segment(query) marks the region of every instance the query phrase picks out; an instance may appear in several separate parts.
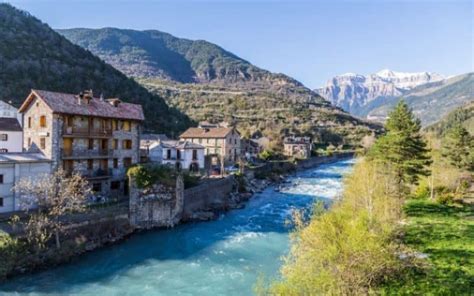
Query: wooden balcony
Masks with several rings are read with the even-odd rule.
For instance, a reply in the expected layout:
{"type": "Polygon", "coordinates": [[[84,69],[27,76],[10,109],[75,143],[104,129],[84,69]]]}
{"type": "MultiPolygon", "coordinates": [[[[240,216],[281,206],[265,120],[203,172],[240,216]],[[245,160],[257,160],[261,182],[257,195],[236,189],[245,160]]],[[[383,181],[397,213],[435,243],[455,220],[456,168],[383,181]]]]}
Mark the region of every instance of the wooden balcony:
{"type": "Polygon", "coordinates": [[[63,159],[83,159],[104,158],[109,158],[113,156],[113,150],[111,149],[102,149],[96,150],[80,149],[82,150],[74,149],[61,149],[61,155],[63,159]]]}
{"type": "Polygon", "coordinates": [[[78,127],[72,127],[64,126],[62,136],[81,137],[92,137],[107,138],[112,137],[113,132],[111,128],[100,128],[78,127]]]}

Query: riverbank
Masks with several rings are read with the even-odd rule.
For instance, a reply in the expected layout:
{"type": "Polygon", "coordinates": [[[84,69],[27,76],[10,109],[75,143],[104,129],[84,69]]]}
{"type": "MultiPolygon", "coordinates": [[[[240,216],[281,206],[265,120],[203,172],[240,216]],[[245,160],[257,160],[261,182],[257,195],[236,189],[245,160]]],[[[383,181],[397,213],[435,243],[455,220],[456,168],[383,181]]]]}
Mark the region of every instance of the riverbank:
{"type": "Polygon", "coordinates": [[[74,259],[70,263],[42,272],[26,275],[12,279],[0,286],[0,294],[8,296],[42,296],[51,294],[84,296],[129,294],[140,295],[227,295],[232,296],[251,295],[256,280],[260,274],[276,276],[281,264],[280,259],[287,254],[289,246],[289,233],[293,231],[293,227],[287,223],[294,210],[310,211],[317,200],[329,200],[339,195],[342,189],[342,176],[351,170],[353,161],[342,161],[334,164],[328,164],[292,175],[285,181],[286,189],[277,193],[272,186],[255,195],[246,204],[245,208],[221,214],[219,218],[205,223],[186,223],[170,229],[144,231],[133,235],[119,243],[87,253],[74,259]]]}
{"type": "Polygon", "coordinates": [[[428,295],[452,295],[454,291],[458,295],[470,295],[474,289],[474,206],[470,204],[458,204],[446,205],[427,200],[409,200],[404,208],[407,222],[404,231],[402,242],[407,246],[425,256],[427,268],[423,270],[413,268],[401,278],[384,285],[383,290],[389,294],[404,295],[410,294],[414,291],[428,295]]]}
{"type": "MultiPolygon", "coordinates": [[[[57,250],[53,248],[45,250],[40,254],[32,251],[28,251],[24,244],[14,244],[17,250],[8,249],[3,252],[8,257],[0,273],[3,273],[3,278],[9,278],[24,274],[46,269],[69,262],[75,258],[89,252],[114,244],[121,242],[141,230],[130,226],[126,212],[111,212],[106,209],[98,209],[94,215],[85,215],[86,219],[72,219],[71,227],[76,229],[64,238],[63,249],[57,250]],[[104,217],[99,217],[100,213],[104,213],[104,217]]],[[[351,155],[337,155],[329,157],[321,157],[304,161],[300,164],[296,164],[296,169],[279,174],[277,179],[259,179],[254,177],[250,178],[246,175],[245,186],[244,190],[240,190],[239,181],[235,182],[235,188],[227,195],[220,194],[220,200],[206,196],[206,202],[195,202],[188,206],[188,214],[181,220],[179,224],[215,220],[222,214],[231,210],[244,208],[249,200],[256,194],[263,192],[268,186],[277,184],[289,176],[294,172],[316,167],[320,165],[347,159],[351,155]],[[189,209],[193,209],[194,214],[189,214],[189,209]],[[199,204],[201,208],[195,205],[199,204]]],[[[204,191],[214,192],[211,185],[207,185],[204,191]]],[[[193,194],[202,190],[193,189],[193,194]]]]}

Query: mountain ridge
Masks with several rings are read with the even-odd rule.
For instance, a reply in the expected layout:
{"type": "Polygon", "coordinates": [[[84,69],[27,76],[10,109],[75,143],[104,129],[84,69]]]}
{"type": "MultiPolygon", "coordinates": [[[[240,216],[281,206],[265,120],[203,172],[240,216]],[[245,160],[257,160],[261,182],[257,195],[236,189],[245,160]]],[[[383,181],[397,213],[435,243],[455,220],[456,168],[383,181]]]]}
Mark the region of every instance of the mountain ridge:
{"type": "Polygon", "coordinates": [[[3,3],[0,7],[0,58],[2,66],[0,70],[0,99],[7,101],[11,100],[15,106],[19,106],[33,88],[69,93],[78,93],[86,89],[91,89],[97,93],[102,93],[108,97],[118,97],[127,102],[142,104],[146,117],[145,128],[150,131],[170,133],[182,131],[192,124],[189,118],[174,108],[169,108],[161,96],[148,92],[145,88],[101,60],[88,51],[72,43],[29,13],[18,9],[11,5],[3,3]]]}
{"type": "Polygon", "coordinates": [[[411,89],[419,85],[431,82],[443,80],[443,76],[436,73],[426,72],[406,73],[408,72],[398,72],[386,69],[380,70],[382,71],[367,75],[363,75],[355,73],[347,73],[330,78],[325,86],[314,90],[316,92],[333,104],[342,108],[352,114],[362,117],[367,115],[366,106],[370,104],[374,101],[398,97],[402,96],[411,89]]]}

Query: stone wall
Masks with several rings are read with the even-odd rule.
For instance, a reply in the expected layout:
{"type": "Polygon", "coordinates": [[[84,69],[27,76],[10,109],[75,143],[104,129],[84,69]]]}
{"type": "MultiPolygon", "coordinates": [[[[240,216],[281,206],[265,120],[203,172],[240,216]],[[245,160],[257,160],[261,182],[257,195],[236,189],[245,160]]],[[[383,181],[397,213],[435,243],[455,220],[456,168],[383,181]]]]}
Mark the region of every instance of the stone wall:
{"type": "Polygon", "coordinates": [[[176,183],[176,188],[168,188],[157,183],[150,188],[144,189],[137,188],[134,178],[130,178],[130,198],[129,217],[131,226],[137,228],[142,228],[147,229],[155,227],[171,227],[179,223],[182,217],[184,200],[184,185],[182,177],[178,176],[176,183]]]}
{"type": "Polygon", "coordinates": [[[300,169],[308,169],[322,164],[329,163],[340,160],[349,158],[354,157],[354,152],[344,152],[342,153],[338,153],[331,156],[327,156],[313,157],[309,159],[303,160],[297,162],[297,168],[300,169]]]}
{"type": "Polygon", "coordinates": [[[227,208],[231,192],[235,191],[235,181],[234,176],[229,176],[225,178],[214,180],[209,180],[198,186],[184,190],[184,202],[183,219],[189,219],[193,213],[200,211],[219,210],[223,210],[227,208]]]}

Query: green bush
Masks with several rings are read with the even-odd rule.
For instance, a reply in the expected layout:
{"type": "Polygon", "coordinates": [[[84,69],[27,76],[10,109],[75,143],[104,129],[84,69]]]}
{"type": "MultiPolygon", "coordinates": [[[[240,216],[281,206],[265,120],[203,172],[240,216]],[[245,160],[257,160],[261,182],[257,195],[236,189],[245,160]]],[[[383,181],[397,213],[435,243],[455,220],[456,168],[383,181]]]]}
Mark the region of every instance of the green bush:
{"type": "Polygon", "coordinates": [[[413,198],[418,199],[427,199],[429,198],[431,193],[428,184],[425,182],[420,182],[420,183],[416,188],[414,193],[413,194],[413,198]]]}

